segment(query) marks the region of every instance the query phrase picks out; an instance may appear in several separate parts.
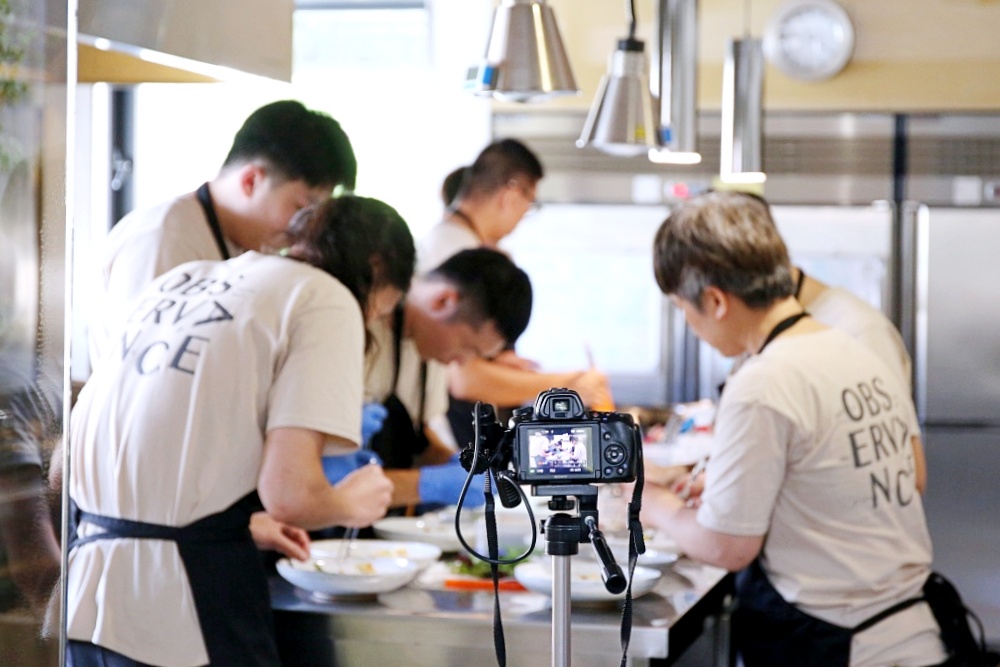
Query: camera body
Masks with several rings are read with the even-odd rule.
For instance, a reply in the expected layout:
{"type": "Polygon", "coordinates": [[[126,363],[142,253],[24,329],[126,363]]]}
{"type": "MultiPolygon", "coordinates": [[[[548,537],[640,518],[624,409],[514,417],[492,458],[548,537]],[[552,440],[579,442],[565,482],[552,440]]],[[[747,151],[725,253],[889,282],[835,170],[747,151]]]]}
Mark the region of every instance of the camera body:
{"type": "Polygon", "coordinates": [[[624,483],[635,481],[641,438],[639,428],[628,413],[586,411],[578,393],[568,389],[550,389],[539,394],[533,407],[516,410],[510,422],[512,465],[517,483],[535,485],[607,483],[624,483]]]}

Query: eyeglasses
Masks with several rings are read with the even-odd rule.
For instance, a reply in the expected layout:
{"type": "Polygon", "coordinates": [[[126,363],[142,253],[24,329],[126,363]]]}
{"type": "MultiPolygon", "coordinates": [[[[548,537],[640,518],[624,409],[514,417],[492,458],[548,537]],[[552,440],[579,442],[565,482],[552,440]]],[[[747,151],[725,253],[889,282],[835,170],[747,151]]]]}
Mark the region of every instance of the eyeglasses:
{"type": "Polygon", "coordinates": [[[523,185],[516,179],[511,179],[508,183],[508,187],[512,187],[517,188],[528,203],[528,206],[525,215],[533,214],[541,209],[542,204],[536,200],[535,193],[530,191],[529,188],[523,185]]]}

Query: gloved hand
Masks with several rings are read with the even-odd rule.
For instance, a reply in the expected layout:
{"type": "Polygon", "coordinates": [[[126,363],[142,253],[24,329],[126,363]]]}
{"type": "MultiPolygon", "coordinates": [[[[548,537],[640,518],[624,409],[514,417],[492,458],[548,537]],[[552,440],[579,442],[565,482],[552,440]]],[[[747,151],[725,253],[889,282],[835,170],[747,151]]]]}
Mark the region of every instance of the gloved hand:
{"type": "Polygon", "coordinates": [[[364,404],[362,414],[362,422],[361,426],[362,438],[362,446],[367,446],[372,437],[381,430],[388,413],[387,409],[380,403],[373,402],[364,404]]]}
{"type": "MultiPolygon", "coordinates": [[[[448,463],[432,466],[424,466],[419,469],[418,491],[422,503],[437,503],[447,505],[453,505],[457,504],[463,486],[468,475],[467,471],[454,458],[448,463]]],[[[462,507],[469,509],[481,507],[485,502],[483,491],[483,474],[473,476],[462,507]]]]}
{"type": "Polygon", "coordinates": [[[382,464],[381,460],[374,452],[367,450],[358,450],[348,454],[333,456],[323,456],[322,461],[324,475],[331,484],[336,484],[353,471],[371,463],[382,464]]]}

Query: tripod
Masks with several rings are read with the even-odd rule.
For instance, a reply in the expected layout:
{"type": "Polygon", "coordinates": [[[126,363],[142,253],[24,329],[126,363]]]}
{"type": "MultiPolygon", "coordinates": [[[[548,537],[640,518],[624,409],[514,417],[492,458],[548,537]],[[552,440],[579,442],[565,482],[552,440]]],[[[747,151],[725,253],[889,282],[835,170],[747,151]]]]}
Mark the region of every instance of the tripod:
{"type": "Polygon", "coordinates": [[[556,512],[542,523],[542,531],[546,537],[545,553],[552,557],[552,667],[569,667],[571,655],[570,617],[571,613],[571,557],[579,552],[579,542],[591,542],[602,568],[602,579],[607,590],[613,594],[621,593],[627,587],[627,581],[598,527],[597,488],[592,484],[567,486],[563,485],[539,485],[531,487],[534,496],[552,496],[548,503],[549,509],[556,512]],[[574,500],[568,496],[575,496],[579,502],[579,513],[574,516],[565,512],[574,508],[574,500]]]}

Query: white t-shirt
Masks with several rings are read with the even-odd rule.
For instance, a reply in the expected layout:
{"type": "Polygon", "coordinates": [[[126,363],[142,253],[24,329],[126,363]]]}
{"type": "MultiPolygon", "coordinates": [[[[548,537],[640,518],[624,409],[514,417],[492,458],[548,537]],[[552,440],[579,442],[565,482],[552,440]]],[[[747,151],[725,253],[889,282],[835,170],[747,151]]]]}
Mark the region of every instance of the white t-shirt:
{"type": "Polygon", "coordinates": [[[440,222],[430,229],[418,244],[418,258],[417,275],[427,273],[455,254],[463,250],[477,248],[483,246],[483,242],[467,224],[451,219],[447,219],[440,222]]]}
{"type": "MultiPolygon", "coordinates": [[[[810,615],[850,628],[898,601],[919,595],[930,570],[931,544],[920,497],[916,489],[911,436],[919,433],[910,393],[889,365],[843,331],[829,328],[821,332],[776,338],[761,354],[751,357],[728,381],[719,403],[702,504],[696,517],[700,525],[717,532],[743,536],[766,535],[761,561],[766,573],[781,596],[810,615]]],[[[851,665],[928,665],[944,660],[935,620],[926,605],[916,605],[855,636],[851,665]]]]}
{"type": "Polygon", "coordinates": [[[908,388],[912,382],[912,364],[901,335],[897,328],[882,312],[854,294],[839,287],[827,287],[806,309],[813,318],[829,326],[843,330],[868,346],[884,361],[898,371],[908,388]]]}
{"type": "MultiPolygon", "coordinates": [[[[134,301],[121,334],[82,391],[71,418],[69,492],[83,510],[109,516],[179,527],[225,509],[257,487],[265,432],[278,427],[301,427],[359,442],[363,384],[364,327],[360,307],[345,287],[326,273],[296,260],[250,252],[227,262],[197,262],[183,265],[159,278],[134,301]]],[[[68,637],[110,648],[142,662],[179,667],[202,665],[208,661],[188,580],[175,542],[158,540],[113,539],[82,545],[69,555],[68,637]]]]}
{"type": "MultiPolygon", "coordinates": [[[[450,432],[440,432],[440,425],[448,407],[447,367],[433,360],[427,362],[426,388],[422,417],[420,411],[420,373],[421,357],[414,341],[404,336],[401,344],[399,377],[395,393],[406,408],[418,429],[422,427],[421,422],[430,425],[447,444],[450,432]]],[[[369,331],[373,341],[366,360],[365,401],[383,402],[393,393],[394,361],[394,345],[392,331],[392,316],[369,324],[369,331]]]]}
{"type": "MultiPolygon", "coordinates": [[[[137,294],[156,278],[171,269],[189,261],[223,259],[203,209],[194,193],[189,193],[151,208],[132,211],[112,228],[104,244],[101,262],[101,275],[94,286],[97,292],[93,300],[96,309],[89,322],[89,347],[92,367],[101,357],[110,333],[124,317],[123,311],[137,294]]],[[[230,256],[240,255],[244,250],[227,240],[227,246],[230,256]]]]}

